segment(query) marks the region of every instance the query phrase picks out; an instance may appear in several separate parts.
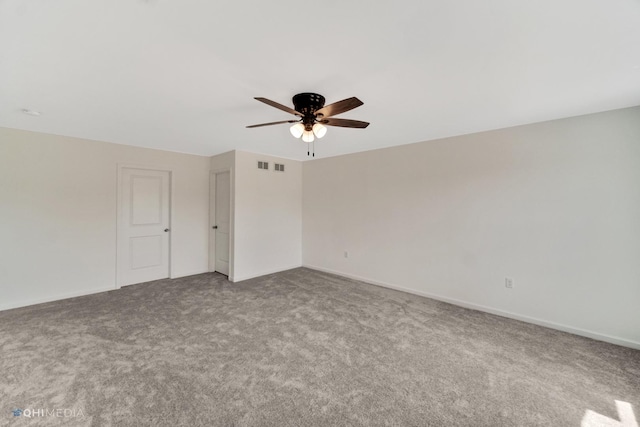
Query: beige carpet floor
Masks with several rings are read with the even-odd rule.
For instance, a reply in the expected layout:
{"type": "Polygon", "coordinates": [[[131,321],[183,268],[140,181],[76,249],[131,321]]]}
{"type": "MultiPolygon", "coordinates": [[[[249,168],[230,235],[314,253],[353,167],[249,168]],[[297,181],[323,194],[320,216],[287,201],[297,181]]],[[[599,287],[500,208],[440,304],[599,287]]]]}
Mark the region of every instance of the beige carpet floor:
{"type": "Polygon", "coordinates": [[[615,401],[626,402],[625,408],[640,414],[640,351],[608,344],[307,269],[301,268],[233,284],[217,273],[135,285],[115,291],[0,312],[0,425],[19,426],[51,425],[278,426],[579,426],[607,419],[620,420],[615,401]]]}

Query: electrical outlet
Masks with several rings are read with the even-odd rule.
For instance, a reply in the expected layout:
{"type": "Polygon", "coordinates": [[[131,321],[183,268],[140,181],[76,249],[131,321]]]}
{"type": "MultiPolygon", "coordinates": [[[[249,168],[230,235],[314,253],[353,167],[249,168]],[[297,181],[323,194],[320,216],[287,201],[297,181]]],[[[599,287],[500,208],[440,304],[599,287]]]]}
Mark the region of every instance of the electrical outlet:
{"type": "Polygon", "coordinates": [[[344,251],[344,258],[349,258],[349,253],[348,251],[344,251]]]}
{"type": "Polygon", "coordinates": [[[513,279],[508,277],[506,277],[505,280],[505,287],[511,289],[513,288],[513,279]]]}

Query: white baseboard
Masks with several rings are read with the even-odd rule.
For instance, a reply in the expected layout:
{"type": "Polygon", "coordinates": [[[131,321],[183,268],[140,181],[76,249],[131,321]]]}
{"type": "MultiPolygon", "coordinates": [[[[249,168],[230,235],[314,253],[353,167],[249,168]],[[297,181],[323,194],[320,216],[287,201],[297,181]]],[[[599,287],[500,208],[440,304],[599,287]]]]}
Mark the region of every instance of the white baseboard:
{"type": "Polygon", "coordinates": [[[230,277],[230,281],[234,282],[239,282],[266,275],[282,272],[284,271],[302,267],[301,263],[294,265],[275,269],[258,273],[248,275],[240,276],[234,276],[232,280],[230,277]]]}
{"type": "Polygon", "coordinates": [[[190,276],[202,274],[211,272],[207,269],[203,270],[199,270],[191,272],[184,273],[180,273],[173,275],[170,276],[170,279],[176,279],[190,276]]]}
{"type": "Polygon", "coordinates": [[[355,275],[311,265],[307,265],[303,264],[303,267],[344,277],[364,282],[369,284],[397,290],[416,295],[425,297],[459,306],[525,322],[558,330],[589,338],[622,346],[640,350],[640,343],[622,338],[561,324],[506,311],[451,298],[424,292],[387,283],[355,275]]]}
{"type": "Polygon", "coordinates": [[[66,293],[48,297],[29,300],[25,300],[17,302],[6,304],[0,305],[0,311],[2,311],[45,303],[67,299],[99,293],[115,290],[112,286],[111,287],[94,289],[90,290],[85,290],[77,292],[66,293]]]}
{"type": "MultiPolygon", "coordinates": [[[[65,293],[49,297],[30,300],[25,300],[7,304],[0,304],[0,311],[2,311],[39,304],[88,295],[120,289],[124,286],[115,287],[99,288],[95,289],[69,293],[65,293]]],[[[170,279],[175,279],[209,272],[205,270],[203,271],[199,270],[194,272],[182,273],[170,277],[170,279]]]]}

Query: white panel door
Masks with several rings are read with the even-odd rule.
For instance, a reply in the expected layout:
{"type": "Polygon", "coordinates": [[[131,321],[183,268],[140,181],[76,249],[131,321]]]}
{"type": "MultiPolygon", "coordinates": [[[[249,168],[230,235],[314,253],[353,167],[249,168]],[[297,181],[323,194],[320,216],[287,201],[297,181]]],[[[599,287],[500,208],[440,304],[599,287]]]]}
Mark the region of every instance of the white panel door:
{"type": "Polygon", "coordinates": [[[214,249],[212,255],[212,270],[229,276],[229,260],[230,252],[229,248],[230,236],[230,197],[231,193],[230,184],[230,174],[227,170],[226,172],[217,173],[212,176],[212,188],[213,192],[212,197],[213,205],[211,210],[213,214],[211,219],[212,227],[212,236],[211,242],[214,249]]]}
{"type": "Polygon", "coordinates": [[[121,169],[120,190],[120,202],[118,228],[118,285],[122,286],[170,277],[169,275],[170,172],[144,169],[125,168],[121,169]]]}

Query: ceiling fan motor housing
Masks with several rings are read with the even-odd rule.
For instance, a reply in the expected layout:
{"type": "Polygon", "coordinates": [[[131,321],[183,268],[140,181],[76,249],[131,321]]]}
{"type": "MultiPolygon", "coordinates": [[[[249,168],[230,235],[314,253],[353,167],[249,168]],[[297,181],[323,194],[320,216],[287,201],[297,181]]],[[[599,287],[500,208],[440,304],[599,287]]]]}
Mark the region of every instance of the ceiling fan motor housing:
{"type": "Polygon", "coordinates": [[[316,120],[315,111],[316,111],[324,107],[325,101],[324,96],[314,93],[301,93],[293,96],[293,103],[295,107],[295,110],[303,114],[302,122],[305,126],[305,130],[310,132],[316,120]]]}

